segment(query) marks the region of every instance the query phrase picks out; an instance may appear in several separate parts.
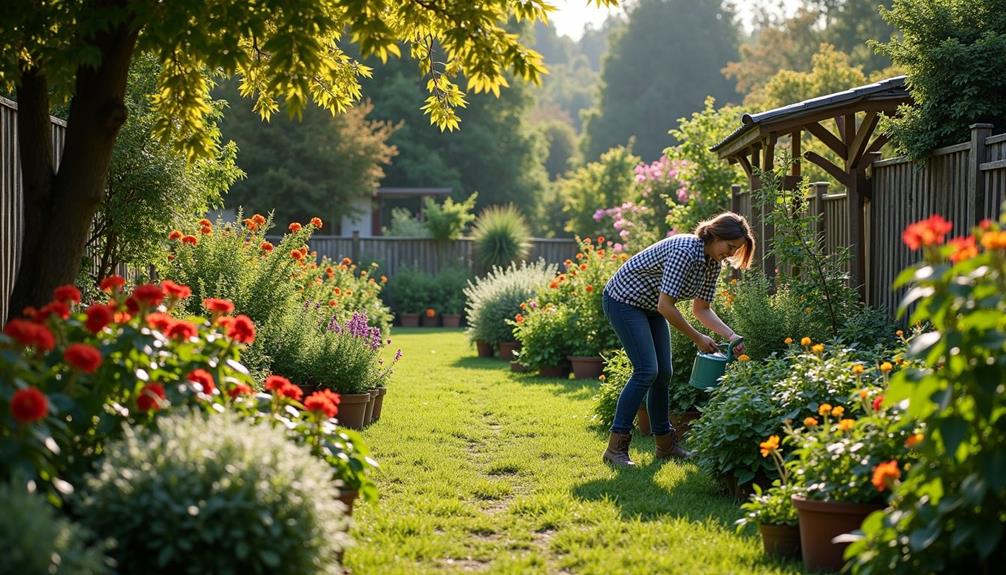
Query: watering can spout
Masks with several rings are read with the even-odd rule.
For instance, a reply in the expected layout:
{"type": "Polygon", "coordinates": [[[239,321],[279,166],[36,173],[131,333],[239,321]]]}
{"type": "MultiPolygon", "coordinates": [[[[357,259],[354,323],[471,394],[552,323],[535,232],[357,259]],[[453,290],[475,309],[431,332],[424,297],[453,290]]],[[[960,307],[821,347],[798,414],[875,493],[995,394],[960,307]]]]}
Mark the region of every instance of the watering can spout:
{"type": "Polygon", "coordinates": [[[725,371],[726,365],[735,359],[734,352],[735,346],[744,341],[741,336],[728,343],[720,344],[721,352],[711,353],[698,353],[695,358],[689,384],[699,389],[707,390],[717,386],[725,371]]]}

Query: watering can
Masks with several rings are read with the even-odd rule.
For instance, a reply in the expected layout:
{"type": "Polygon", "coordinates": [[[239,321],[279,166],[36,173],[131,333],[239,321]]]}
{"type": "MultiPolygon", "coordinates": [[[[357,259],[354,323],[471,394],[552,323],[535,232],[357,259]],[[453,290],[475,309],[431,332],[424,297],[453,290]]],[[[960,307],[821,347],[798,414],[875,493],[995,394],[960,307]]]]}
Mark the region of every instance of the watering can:
{"type": "Polygon", "coordinates": [[[729,343],[720,344],[721,352],[711,353],[698,353],[694,361],[689,384],[699,389],[708,390],[718,385],[720,378],[724,375],[727,364],[735,359],[733,352],[735,346],[743,341],[743,337],[739,337],[729,343]]]}

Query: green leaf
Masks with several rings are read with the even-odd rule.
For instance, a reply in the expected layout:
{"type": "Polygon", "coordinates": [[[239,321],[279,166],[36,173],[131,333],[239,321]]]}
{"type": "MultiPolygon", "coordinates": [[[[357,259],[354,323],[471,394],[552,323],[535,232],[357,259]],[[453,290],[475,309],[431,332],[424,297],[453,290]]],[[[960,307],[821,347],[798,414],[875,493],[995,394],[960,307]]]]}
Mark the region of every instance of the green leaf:
{"type": "Polygon", "coordinates": [[[980,522],[980,526],[977,530],[974,537],[979,556],[983,559],[988,558],[998,547],[1002,534],[1003,525],[998,521],[992,520],[987,520],[983,518],[980,522]]]}
{"type": "Polygon", "coordinates": [[[934,542],[938,539],[941,531],[941,524],[937,522],[932,522],[924,527],[913,531],[909,537],[909,545],[913,551],[918,552],[925,550],[934,542]]]}
{"type": "Polygon", "coordinates": [[[966,421],[959,416],[951,416],[940,421],[939,428],[945,448],[948,454],[953,457],[968,431],[968,425],[966,421]]]}

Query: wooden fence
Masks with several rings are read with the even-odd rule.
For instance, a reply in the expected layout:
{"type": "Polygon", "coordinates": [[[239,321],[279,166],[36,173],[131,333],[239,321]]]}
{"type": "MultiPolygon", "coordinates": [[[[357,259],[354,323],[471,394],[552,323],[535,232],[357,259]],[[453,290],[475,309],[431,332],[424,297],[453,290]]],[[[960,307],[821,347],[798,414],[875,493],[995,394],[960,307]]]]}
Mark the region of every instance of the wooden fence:
{"type": "MultiPolygon", "coordinates": [[[[357,235],[350,237],[313,235],[309,243],[310,249],[334,260],[341,260],[344,256],[365,264],[376,262],[380,265],[381,273],[391,277],[399,270],[408,268],[417,269],[434,274],[451,267],[463,267],[471,273],[475,271],[473,257],[473,240],[466,238],[442,242],[426,238],[383,237],[361,237],[357,235]]],[[[533,261],[541,258],[550,263],[560,263],[567,259],[573,258],[577,250],[577,242],[573,239],[556,239],[534,238],[528,260],[533,261]]],[[[270,241],[277,242],[282,238],[269,236],[270,241]]]]}
{"type": "MultiPolygon", "coordinates": [[[[812,184],[807,207],[820,217],[818,232],[822,234],[827,253],[834,253],[842,247],[854,248],[849,232],[851,218],[860,217],[865,231],[865,298],[870,305],[886,308],[893,316],[905,290],[892,290],[891,285],[902,269],[917,262],[920,255],[904,246],[900,234],[911,223],[938,213],[954,224],[953,236],[966,235],[974,225],[983,219],[997,219],[1006,196],[1006,134],[991,135],[992,125],[977,124],[972,127],[971,141],[935,150],[925,161],[915,163],[903,157],[873,162],[870,167],[865,205],[862,215],[851,209],[845,192],[829,193],[827,182],[812,184]]],[[[757,206],[752,206],[750,192],[734,185],[732,208],[757,224],[761,221],[757,206]]],[[[759,242],[771,242],[771,231],[758,225],[759,242]]],[[[850,260],[850,273],[856,263],[850,260]]],[[[849,249],[854,260],[856,250],[849,249]]]]}

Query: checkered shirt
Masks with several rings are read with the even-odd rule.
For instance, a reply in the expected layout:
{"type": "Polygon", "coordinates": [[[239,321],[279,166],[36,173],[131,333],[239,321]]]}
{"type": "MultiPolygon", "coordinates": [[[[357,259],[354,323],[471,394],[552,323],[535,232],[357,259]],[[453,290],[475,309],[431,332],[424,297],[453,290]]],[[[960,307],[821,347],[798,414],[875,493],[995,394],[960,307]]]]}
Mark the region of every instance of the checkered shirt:
{"type": "Polygon", "coordinates": [[[660,293],[665,293],[679,301],[695,298],[710,302],[714,299],[716,283],[722,268],[721,263],[705,255],[703,241],[694,234],[679,234],[664,239],[650,246],[628,259],[606,284],[603,292],[616,301],[655,311],[660,293]]]}

